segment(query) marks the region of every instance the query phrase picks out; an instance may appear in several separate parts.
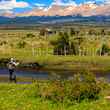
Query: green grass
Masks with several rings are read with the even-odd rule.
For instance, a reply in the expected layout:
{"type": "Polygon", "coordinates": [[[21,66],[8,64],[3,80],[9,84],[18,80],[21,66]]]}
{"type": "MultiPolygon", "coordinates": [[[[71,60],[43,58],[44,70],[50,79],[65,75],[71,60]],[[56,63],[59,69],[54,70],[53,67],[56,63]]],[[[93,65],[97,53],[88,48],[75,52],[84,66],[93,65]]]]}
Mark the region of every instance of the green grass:
{"type": "Polygon", "coordinates": [[[28,62],[37,62],[41,65],[42,65],[43,68],[41,69],[50,70],[76,70],[80,68],[87,68],[93,71],[100,71],[104,72],[106,71],[110,71],[110,56],[64,56],[48,55],[37,55],[33,56],[31,52],[31,50],[27,51],[28,52],[23,52],[23,49],[20,51],[15,50],[12,54],[0,54],[0,59],[5,58],[10,58],[12,57],[20,61],[25,63],[28,62]]]}
{"type": "MultiPolygon", "coordinates": [[[[59,37],[58,34],[49,36],[46,39],[45,36],[39,36],[39,30],[28,30],[30,31],[24,30],[0,30],[0,59],[5,58],[9,58],[13,57],[23,62],[37,62],[44,67],[43,68],[43,69],[50,70],[65,70],[63,69],[70,70],[75,70],[81,68],[88,68],[94,71],[109,71],[110,69],[110,57],[108,56],[101,56],[103,57],[97,56],[92,56],[91,51],[95,52],[94,53],[101,47],[103,39],[102,38],[100,35],[96,36],[97,35],[88,36],[90,35],[83,35],[82,37],[86,38],[85,39],[83,43],[81,45],[82,49],[83,47],[87,48],[88,52],[87,56],[56,56],[52,55],[53,51],[53,47],[50,42],[50,41],[55,40],[59,37]],[[18,43],[22,41],[25,41],[26,43],[26,47],[22,48],[18,48],[18,43]],[[29,38],[28,39],[27,34],[31,34],[30,33],[35,35],[35,37],[29,38]],[[35,52],[33,56],[33,52],[32,47],[34,47],[34,50],[35,52]],[[6,44],[1,45],[5,40],[6,44]],[[38,49],[40,51],[40,55],[38,51],[38,49]]],[[[107,35],[105,36],[107,43],[108,45],[110,40],[109,35],[107,35]]],[[[79,37],[81,37],[80,35],[79,37]]],[[[95,55],[97,54],[93,54],[95,55]]]]}
{"type": "Polygon", "coordinates": [[[61,104],[63,103],[53,103],[53,102],[48,100],[44,100],[41,98],[36,96],[36,92],[37,92],[35,88],[35,85],[33,84],[28,85],[26,84],[22,85],[10,84],[0,84],[0,110],[109,110],[110,106],[110,101],[103,99],[105,98],[100,98],[100,99],[96,101],[92,101],[90,102],[84,101],[80,103],[73,103],[72,105],[68,105],[65,103],[61,104]]]}

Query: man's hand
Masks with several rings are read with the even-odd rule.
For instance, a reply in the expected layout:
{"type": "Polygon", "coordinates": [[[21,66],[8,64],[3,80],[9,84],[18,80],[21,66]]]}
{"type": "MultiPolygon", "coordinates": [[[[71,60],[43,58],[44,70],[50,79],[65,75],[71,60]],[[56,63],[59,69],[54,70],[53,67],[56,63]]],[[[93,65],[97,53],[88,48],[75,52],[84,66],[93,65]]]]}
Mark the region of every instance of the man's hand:
{"type": "Polygon", "coordinates": [[[14,65],[17,66],[19,65],[19,62],[14,62],[14,65]]]}

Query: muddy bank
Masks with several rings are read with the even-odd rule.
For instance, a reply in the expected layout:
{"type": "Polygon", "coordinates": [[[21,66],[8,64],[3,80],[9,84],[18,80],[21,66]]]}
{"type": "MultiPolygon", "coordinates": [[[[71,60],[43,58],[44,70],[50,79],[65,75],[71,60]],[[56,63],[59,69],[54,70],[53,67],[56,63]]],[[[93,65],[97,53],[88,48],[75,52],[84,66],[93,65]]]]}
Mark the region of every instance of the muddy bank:
{"type": "MultiPolygon", "coordinates": [[[[37,62],[25,62],[17,60],[16,61],[20,63],[17,68],[20,69],[34,69],[38,70],[44,66],[41,65],[37,62]]],[[[7,63],[11,60],[8,58],[4,58],[0,59],[0,67],[5,68],[7,67],[7,63]]]]}
{"type": "MultiPolygon", "coordinates": [[[[30,71],[38,72],[42,71],[43,72],[53,73],[60,74],[71,74],[69,75],[75,74],[81,71],[83,70],[81,69],[86,69],[91,72],[95,74],[106,74],[110,73],[110,69],[109,65],[108,67],[103,64],[104,65],[100,64],[102,65],[96,65],[83,62],[81,63],[77,62],[76,64],[76,62],[72,62],[68,64],[63,63],[61,64],[51,64],[51,65],[47,63],[48,64],[42,64],[44,63],[40,64],[39,62],[33,62],[29,61],[31,62],[27,61],[28,62],[24,61],[26,62],[22,61],[20,61],[16,60],[21,63],[19,65],[16,69],[16,70],[20,71],[18,70],[23,71],[28,71],[32,72],[30,71]]],[[[3,58],[1,59],[0,60],[0,68],[7,68],[7,63],[11,60],[8,58],[3,58]]]]}

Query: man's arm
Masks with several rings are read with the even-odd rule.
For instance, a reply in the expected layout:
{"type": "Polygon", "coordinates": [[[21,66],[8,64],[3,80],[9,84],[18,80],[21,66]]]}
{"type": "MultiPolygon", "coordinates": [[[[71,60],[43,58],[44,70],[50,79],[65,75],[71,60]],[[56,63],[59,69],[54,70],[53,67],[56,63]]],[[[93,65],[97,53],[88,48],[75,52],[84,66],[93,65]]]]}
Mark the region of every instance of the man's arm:
{"type": "Polygon", "coordinates": [[[17,66],[19,65],[19,62],[13,62],[14,65],[17,66]]]}

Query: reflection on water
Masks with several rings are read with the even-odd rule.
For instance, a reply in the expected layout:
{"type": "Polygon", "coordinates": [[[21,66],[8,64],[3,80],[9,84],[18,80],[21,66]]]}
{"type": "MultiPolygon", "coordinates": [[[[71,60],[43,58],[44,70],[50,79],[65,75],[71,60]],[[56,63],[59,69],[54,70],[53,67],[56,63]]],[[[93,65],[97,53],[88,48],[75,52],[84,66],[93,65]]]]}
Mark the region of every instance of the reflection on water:
{"type": "Polygon", "coordinates": [[[106,81],[110,83],[110,72],[106,73],[97,73],[95,74],[97,79],[102,78],[106,80],[106,81]]]}
{"type": "MultiPolygon", "coordinates": [[[[25,78],[31,78],[31,80],[37,80],[37,79],[41,80],[56,79],[65,79],[72,80],[74,77],[74,72],[72,71],[53,71],[47,72],[43,71],[31,70],[16,70],[15,72],[18,79],[18,77],[25,78]]],[[[110,73],[95,73],[97,79],[102,77],[105,78],[109,83],[110,81],[110,73]]],[[[6,77],[9,77],[9,73],[7,68],[0,68],[0,77],[4,77],[2,76],[6,77]]],[[[26,84],[24,83],[29,84],[31,83],[27,81],[25,82],[18,82],[18,84],[26,84]]]]}
{"type": "MultiPolygon", "coordinates": [[[[49,76],[47,72],[38,71],[34,71],[22,70],[16,70],[15,73],[17,77],[26,77],[39,78],[48,78],[48,76],[49,76]]],[[[4,68],[0,68],[0,75],[4,76],[2,75],[6,76],[7,75],[8,77],[9,74],[8,69],[4,68]]]]}

